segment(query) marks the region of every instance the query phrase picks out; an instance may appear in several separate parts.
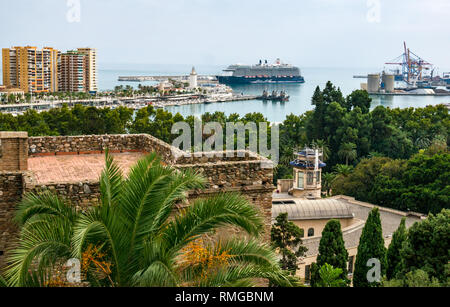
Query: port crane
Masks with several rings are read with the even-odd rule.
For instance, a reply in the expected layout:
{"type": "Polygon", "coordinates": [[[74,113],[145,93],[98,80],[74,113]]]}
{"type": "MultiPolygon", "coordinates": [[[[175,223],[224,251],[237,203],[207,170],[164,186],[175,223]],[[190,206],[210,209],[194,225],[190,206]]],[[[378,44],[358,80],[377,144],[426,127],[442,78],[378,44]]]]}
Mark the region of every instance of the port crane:
{"type": "Polygon", "coordinates": [[[404,53],[389,63],[384,63],[387,65],[400,65],[402,68],[402,80],[407,82],[409,84],[414,84],[419,81],[423,79],[423,71],[432,69],[433,65],[427,61],[423,59],[417,55],[408,48],[407,47],[406,42],[404,42],[404,53]]]}

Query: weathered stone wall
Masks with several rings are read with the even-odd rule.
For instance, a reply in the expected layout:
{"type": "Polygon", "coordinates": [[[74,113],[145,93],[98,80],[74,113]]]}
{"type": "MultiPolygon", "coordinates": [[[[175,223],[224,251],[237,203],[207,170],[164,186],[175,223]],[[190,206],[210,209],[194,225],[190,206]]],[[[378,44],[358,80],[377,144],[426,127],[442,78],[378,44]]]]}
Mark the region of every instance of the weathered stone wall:
{"type": "MultiPolygon", "coordinates": [[[[261,157],[251,152],[247,151],[223,151],[221,152],[203,152],[194,154],[187,156],[182,156],[176,159],[176,164],[182,165],[185,164],[201,164],[205,163],[226,162],[251,161],[261,160],[261,157]]],[[[180,154],[184,154],[180,150],[180,154]]]]}
{"type": "Polygon", "coordinates": [[[158,153],[167,164],[176,164],[177,157],[183,156],[184,152],[150,135],[143,134],[139,136],[140,141],[138,149],[142,149],[146,152],[154,152],[158,153]]]}
{"type": "MultiPolygon", "coordinates": [[[[193,191],[190,195],[190,200],[194,200],[198,198],[207,197],[219,193],[224,193],[229,192],[240,193],[259,209],[261,216],[264,218],[265,226],[264,240],[270,241],[270,237],[272,201],[272,196],[275,188],[273,185],[273,168],[264,168],[271,165],[270,161],[250,152],[245,152],[243,158],[236,154],[234,157],[228,157],[224,154],[224,159],[210,154],[205,154],[201,157],[179,158],[175,167],[181,170],[186,169],[192,169],[200,172],[207,179],[208,185],[206,190],[200,191],[193,191]]],[[[238,232],[228,229],[222,232],[224,236],[230,236],[238,232]]]]}
{"type": "Polygon", "coordinates": [[[29,156],[55,155],[68,154],[82,154],[103,153],[105,149],[109,149],[111,153],[136,151],[143,152],[158,152],[162,157],[164,161],[171,164],[175,162],[174,154],[179,151],[162,141],[149,135],[141,134],[136,135],[102,135],[80,136],[50,137],[33,137],[28,139],[29,150],[28,152],[29,156]]]}
{"type": "MultiPolygon", "coordinates": [[[[266,231],[264,235],[265,240],[270,240],[271,215],[273,186],[273,169],[264,167],[270,166],[270,161],[250,152],[239,152],[230,157],[229,152],[217,153],[208,153],[197,156],[186,157],[184,152],[171,146],[164,142],[149,135],[134,135],[75,136],[67,137],[38,137],[28,138],[26,146],[29,156],[52,155],[76,155],[102,153],[107,147],[112,153],[137,151],[146,153],[155,152],[161,155],[164,162],[178,169],[192,169],[200,172],[208,179],[208,185],[206,189],[201,191],[192,191],[189,196],[190,201],[203,197],[207,197],[219,193],[230,192],[241,193],[259,209],[265,221],[266,231]]],[[[23,193],[47,190],[53,191],[69,200],[82,209],[97,202],[99,198],[99,182],[85,182],[73,183],[59,182],[42,185],[37,183],[31,172],[22,172],[9,175],[5,173],[0,178],[0,252],[7,249],[16,231],[11,222],[15,207],[21,199],[23,193]]],[[[236,232],[228,230],[224,231],[227,236],[236,232]]],[[[3,265],[1,262],[3,258],[0,254],[0,269],[3,265]]]]}
{"type": "MultiPolygon", "coordinates": [[[[273,186],[269,185],[263,186],[251,186],[243,188],[210,189],[199,191],[192,191],[189,195],[189,202],[195,201],[196,199],[210,197],[219,193],[240,193],[257,208],[264,220],[265,230],[262,236],[265,241],[269,243],[270,238],[272,207],[273,186]]],[[[243,234],[237,229],[231,229],[228,227],[225,229],[219,230],[217,238],[227,238],[234,235],[243,234]]]]}
{"type": "Polygon", "coordinates": [[[12,221],[15,211],[17,203],[19,203],[22,197],[23,189],[23,177],[21,172],[0,172],[0,268],[4,267],[6,263],[5,261],[8,249],[10,249],[17,234],[17,228],[12,221]]]}
{"type": "Polygon", "coordinates": [[[74,183],[54,183],[42,185],[30,185],[25,187],[25,192],[39,193],[46,190],[54,193],[66,199],[75,205],[79,209],[85,209],[93,204],[97,203],[100,197],[99,182],[94,182],[84,181],[86,182],[74,183]]]}
{"type": "Polygon", "coordinates": [[[242,162],[223,162],[213,163],[197,164],[175,165],[176,168],[181,169],[185,169],[190,168],[198,171],[204,175],[208,179],[209,187],[213,189],[226,188],[233,188],[237,187],[239,188],[270,185],[273,188],[272,184],[273,180],[273,169],[265,169],[261,167],[261,161],[244,161],[242,162]]]}
{"type": "Polygon", "coordinates": [[[106,148],[112,151],[134,150],[140,148],[140,139],[138,135],[116,135],[96,136],[77,136],[55,137],[33,137],[28,139],[29,147],[29,156],[38,155],[45,155],[67,153],[76,154],[80,154],[96,152],[101,153],[106,148]]]}

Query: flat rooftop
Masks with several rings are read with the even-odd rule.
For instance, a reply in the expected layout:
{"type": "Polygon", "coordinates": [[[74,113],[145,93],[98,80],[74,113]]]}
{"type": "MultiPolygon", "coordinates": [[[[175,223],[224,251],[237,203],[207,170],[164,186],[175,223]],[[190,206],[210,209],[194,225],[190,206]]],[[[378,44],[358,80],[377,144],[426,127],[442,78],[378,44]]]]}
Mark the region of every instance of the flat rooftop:
{"type": "MultiPolygon", "coordinates": [[[[62,183],[75,183],[87,181],[94,181],[98,180],[105,165],[105,154],[87,154],[85,155],[67,155],[30,157],[28,160],[28,169],[34,173],[37,184],[62,183]]],[[[136,163],[141,158],[146,154],[130,152],[132,153],[122,153],[112,154],[113,158],[125,174],[128,174],[130,167],[136,163]]]]}

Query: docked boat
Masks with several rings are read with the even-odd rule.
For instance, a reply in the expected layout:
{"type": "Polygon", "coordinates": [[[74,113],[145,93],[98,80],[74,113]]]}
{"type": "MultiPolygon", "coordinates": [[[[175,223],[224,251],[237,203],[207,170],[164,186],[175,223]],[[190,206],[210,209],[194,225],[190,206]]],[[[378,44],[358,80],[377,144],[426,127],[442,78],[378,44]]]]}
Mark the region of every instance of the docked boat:
{"type": "Polygon", "coordinates": [[[299,68],[289,64],[283,64],[279,58],[274,64],[268,64],[267,60],[263,63],[262,59],[257,65],[242,65],[240,64],[232,65],[225,69],[223,75],[217,77],[219,83],[231,85],[236,84],[249,84],[272,83],[304,83],[305,81],[299,68]]]}
{"type": "Polygon", "coordinates": [[[290,97],[291,96],[287,95],[285,91],[281,91],[279,95],[277,91],[273,91],[271,95],[269,95],[267,91],[264,91],[262,95],[263,96],[259,96],[255,99],[266,101],[270,101],[269,100],[273,101],[277,101],[284,102],[289,101],[290,97]]]}

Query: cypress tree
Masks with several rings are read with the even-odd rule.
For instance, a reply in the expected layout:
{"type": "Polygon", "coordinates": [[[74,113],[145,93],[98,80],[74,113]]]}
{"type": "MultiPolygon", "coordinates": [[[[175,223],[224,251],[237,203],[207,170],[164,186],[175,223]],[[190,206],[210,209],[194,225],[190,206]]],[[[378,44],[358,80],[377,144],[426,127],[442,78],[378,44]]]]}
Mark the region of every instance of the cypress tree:
{"type": "Polygon", "coordinates": [[[311,270],[312,274],[311,283],[314,287],[319,280],[318,269],[327,264],[332,266],[337,269],[343,270],[339,277],[348,283],[347,275],[348,253],[346,250],[340,223],[338,220],[330,220],[326,225],[322,233],[322,236],[319,247],[319,254],[317,258],[317,266],[311,270]]]}
{"type": "Polygon", "coordinates": [[[361,236],[358,248],[358,253],[356,257],[355,268],[353,282],[355,287],[376,287],[380,286],[380,282],[369,282],[368,277],[368,272],[374,268],[369,266],[369,260],[376,259],[380,262],[381,266],[380,278],[385,275],[386,269],[386,252],[385,243],[383,237],[379,208],[375,208],[370,212],[361,236]]]}
{"type": "Polygon", "coordinates": [[[313,115],[312,120],[308,121],[307,126],[308,124],[307,130],[306,128],[308,139],[310,140],[323,139],[324,133],[323,135],[324,119],[325,113],[327,105],[324,101],[323,95],[321,90],[319,86],[317,86],[312,98],[312,104],[315,108],[313,115]]]}
{"type": "Polygon", "coordinates": [[[399,273],[401,269],[400,264],[401,266],[401,256],[400,252],[403,244],[407,239],[406,219],[403,218],[399,227],[395,233],[393,234],[393,238],[391,243],[387,251],[387,263],[386,276],[388,280],[393,279],[391,278],[396,278],[397,273],[399,273]]]}

